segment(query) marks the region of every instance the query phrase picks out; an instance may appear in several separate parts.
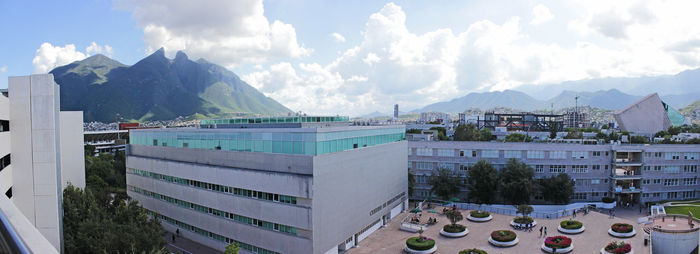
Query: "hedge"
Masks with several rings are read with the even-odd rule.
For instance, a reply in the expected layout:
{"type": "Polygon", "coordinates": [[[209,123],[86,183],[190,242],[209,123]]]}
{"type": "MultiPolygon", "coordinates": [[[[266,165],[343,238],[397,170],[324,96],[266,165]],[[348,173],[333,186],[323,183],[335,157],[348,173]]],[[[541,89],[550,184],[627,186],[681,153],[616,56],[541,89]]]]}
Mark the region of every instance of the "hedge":
{"type": "Polygon", "coordinates": [[[509,242],[514,240],[517,236],[513,231],[507,230],[499,230],[497,231],[493,231],[491,234],[491,238],[496,241],[501,242],[509,242]]]}
{"type": "Polygon", "coordinates": [[[476,218],[485,218],[491,215],[490,214],[490,213],[486,211],[480,211],[474,210],[470,212],[470,216],[476,218]]]}
{"type": "Polygon", "coordinates": [[[412,237],[407,239],[406,241],[406,245],[411,249],[419,251],[432,249],[435,245],[435,241],[432,239],[424,237],[420,237],[416,236],[417,237],[412,237]]]}
{"type": "Polygon", "coordinates": [[[583,227],[583,223],[579,221],[573,220],[565,220],[561,222],[560,225],[563,229],[568,229],[572,230],[575,229],[579,229],[583,227]]]}
{"type": "Polygon", "coordinates": [[[466,226],[459,224],[451,225],[453,224],[448,224],[443,227],[443,229],[444,231],[450,233],[458,233],[463,232],[466,230],[466,226]]]}
{"type": "Polygon", "coordinates": [[[534,220],[533,218],[528,216],[529,217],[517,217],[513,220],[515,223],[522,224],[528,224],[533,222],[534,220]]]}
{"type": "Polygon", "coordinates": [[[470,249],[462,250],[458,253],[460,254],[489,254],[485,251],[480,249],[473,248],[475,249],[470,249]]]}

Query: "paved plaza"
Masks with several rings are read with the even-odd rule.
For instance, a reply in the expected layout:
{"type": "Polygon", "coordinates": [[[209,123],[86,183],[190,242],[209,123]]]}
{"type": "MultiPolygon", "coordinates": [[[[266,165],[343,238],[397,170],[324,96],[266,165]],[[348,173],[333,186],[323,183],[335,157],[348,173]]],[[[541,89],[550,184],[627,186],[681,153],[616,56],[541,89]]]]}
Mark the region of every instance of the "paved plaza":
{"type": "MultiPolygon", "coordinates": [[[[493,219],[488,222],[479,223],[469,221],[465,218],[469,215],[468,210],[460,210],[465,219],[459,223],[467,226],[469,232],[467,236],[460,238],[449,238],[441,236],[438,232],[450,221],[442,214],[423,213],[422,218],[424,222],[431,216],[439,220],[438,224],[429,226],[422,235],[435,239],[438,248],[436,253],[457,253],[462,249],[476,248],[483,249],[490,254],[509,253],[527,254],[532,253],[545,253],[540,249],[545,237],[540,237],[539,226],[546,226],[548,230],[548,236],[564,235],[573,239],[574,250],[570,253],[597,253],[608,243],[614,240],[624,240],[631,243],[634,253],[649,253],[649,247],[644,245],[644,235],[642,226],[636,223],[636,218],[643,216],[630,209],[629,211],[618,209],[618,214],[623,215],[623,219],[619,217],[612,219],[606,213],[591,212],[586,215],[580,214],[574,219],[584,222],[585,232],[575,235],[566,235],[557,231],[557,225],[566,218],[552,219],[536,219],[537,225],[531,233],[520,230],[514,230],[509,224],[514,216],[497,214],[492,213],[493,219]],[[513,230],[518,236],[519,242],[516,246],[504,248],[494,247],[487,242],[491,232],[500,229],[513,230]],[[610,236],[607,231],[613,223],[619,222],[634,225],[637,235],[631,238],[621,239],[610,236]]],[[[378,230],[360,243],[359,247],[351,249],[344,253],[351,254],[390,253],[402,253],[405,246],[405,239],[419,234],[402,231],[399,228],[402,220],[412,214],[404,213],[394,219],[385,227],[378,230]]],[[[441,211],[441,206],[435,209],[441,211]]]]}

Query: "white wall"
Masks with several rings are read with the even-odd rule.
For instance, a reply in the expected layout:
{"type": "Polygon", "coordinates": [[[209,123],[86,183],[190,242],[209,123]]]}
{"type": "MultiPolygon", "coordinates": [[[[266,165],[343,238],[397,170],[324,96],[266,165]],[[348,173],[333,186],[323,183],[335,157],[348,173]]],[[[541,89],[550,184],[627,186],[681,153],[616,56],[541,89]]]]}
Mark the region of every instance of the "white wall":
{"type": "Polygon", "coordinates": [[[65,189],[69,183],[76,187],[83,189],[85,188],[85,170],[83,140],[84,140],[83,129],[83,111],[64,111],[60,113],[60,156],[62,183],[62,188],[65,189]]]}
{"type": "Polygon", "coordinates": [[[60,163],[60,134],[59,111],[60,107],[59,88],[55,83],[51,74],[9,77],[10,115],[10,127],[12,139],[12,158],[13,170],[13,183],[21,183],[13,186],[13,200],[18,208],[28,219],[56,249],[62,250],[62,197],[60,163]]]}
{"type": "MultiPolygon", "coordinates": [[[[12,164],[0,170],[0,195],[4,195],[12,185],[12,164]]],[[[11,133],[6,131],[4,132],[0,132],[0,158],[1,158],[11,153],[11,133]]],[[[10,120],[9,99],[1,95],[0,96],[0,120],[10,120]]]]}

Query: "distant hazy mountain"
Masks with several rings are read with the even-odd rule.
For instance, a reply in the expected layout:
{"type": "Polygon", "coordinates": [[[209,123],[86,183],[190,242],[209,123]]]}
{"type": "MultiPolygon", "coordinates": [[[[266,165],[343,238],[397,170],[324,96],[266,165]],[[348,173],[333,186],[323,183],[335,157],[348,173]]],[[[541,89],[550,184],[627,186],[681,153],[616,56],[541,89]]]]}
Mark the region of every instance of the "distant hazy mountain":
{"type": "Polygon", "coordinates": [[[555,108],[559,108],[574,107],[576,104],[576,96],[578,96],[578,105],[580,106],[587,105],[598,108],[605,109],[621,109],[633,103],[641,97],[623,93],[616,89],[612,89],[607,91],[585,92],[563,91],[558,95],[551,99],[547,100],[547,105],[551,106],[553,104],[555,108]]]}
{"type": "MultiPolygon", "coordinates": [[[[578,96],[578,106],[589,106],[602,109],[615,110],[621,109],[637,101],[641,96],[627,94],[615,89],[601,90],[593,92],[578,92],[566,90],[547,100],[538,100],[522,92],[511,90],[506,90],[502,92],[470,93],[465,96],[448,101],[431,104],[423,108],[412,111],[415,112],[426,112],[430,111],[447,112],[462,112],[470,108],[489,109],[499,107],[504,107],[524,111],[530,111],[538,109],[552,109],[573,108],[576,104],[576,96],[578,96]]],[[[700,94],[687,94],[683,95],[678,95],[660,96],[663,100],[674,108],[679,109],[700,98],[700,94]]]]}
{"type": "Polygon", "coordinates": [[[694,123],[697,123],[700,119],[700,100],[698,100],[693,103],[679,110],[679,112],[685,116],[690,118],[694,123]]]}
{"type": "Polygon", "coordinates": [[[102,55],[96,55],[80,61],[56,68],[50,72],[61,87],[61,110],[84,110],[85,121],[101,121],[110,122],[115,120],[117,113],[124,119],[145,120],[165,120],[183,116],[216,117],[229,115],[233,113],[256,113],[267,114],[291,112],[288,108],[263,94],[240,79],[237,75],[221,66],[203,60],[193,61],[180,51],[173,60],[165,57],[164,50],[161,49],[131,66],[127,66],[102,55]]]}
{"type": "Polygon", "coordinates": [[[470,93],[465,96],[444,102],[440,102],[428,105],[420,109],[414,110],[410,112],[427,112],[431,111],[444,112],[462,112],[467,109],[472,108],[488,109],[498,107],[507,107],[511,108],[522,109],[523,111],[546,108],[546,104],[542,101],[537,100],[523,92],[511,90],[506,90],[502,92],[494,92],[470,93]]]}
{"type": "MultiPolygon", "coordinates": [[[[602,90],[615,89],[628,94],[638,96],[644,96],[651,93],[658,93],[662,97],[672,95],[693,95],[695,99],[699,98],[700,92],[700,69],[694,69],[681,72],[674,75],[667,75],[648,77],[626,78],[605,78],[563,82],[555,84],[543,85],[526,85],[515,88],[516,90],[525,92],[541,100],[545,100],[553,97],[565,90],[585,92],[592,92],[602,90]]],[[[689,101],[684,99],[682,103],[667,101],[670,105],[679,104],[687,105],[693,102],[694,100],[689,101]]]]}

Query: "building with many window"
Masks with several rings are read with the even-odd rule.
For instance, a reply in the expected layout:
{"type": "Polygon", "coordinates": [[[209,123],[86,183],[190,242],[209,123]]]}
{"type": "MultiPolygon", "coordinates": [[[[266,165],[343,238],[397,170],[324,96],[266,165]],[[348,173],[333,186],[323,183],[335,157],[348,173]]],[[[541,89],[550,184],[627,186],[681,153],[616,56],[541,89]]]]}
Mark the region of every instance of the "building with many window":
{"type": "MultiPolygon", "coordinates": [[[[4,207],[2,212],[16,215],[21,213],[35,229],[14,225],[21,234],[36,230],[57,250],[62,250],[62,191],[69,183],[81,188],[85,188],[85,171],[82,129],[83,121],[82,112],[70,112],[60,111],[60,87],[55,83],[52,74],[9,77],[8,97],[0,96],[0,194],[2,199],[8,198],[13,207],[4,207]]],[[[37,236],[28,236],[33,239],[23,239],[32,242],[28,248],[35,246],[45,246],[37,236]]],[[[35,253],[51,253],[46,248],[41,249],[35,253]]],[[[11,220],[17,220],[15,215],[11,220]]]]}
{"type": "Polygon", "coordinates": [[[405,129],[402,125],[370,126],[350,126],[346,117],[287,116],[207,120],[203,120],[198,128],[153,129],[131,130],[127,154],[127,192],[154,216],[159,216],[166,231],[174,232],[178,229],[184,237],[222,251],[228,243],[238,242],[245,253],[335,253],[352,247],[407,208],[406,150],[405,129]]]}
{"type": "MultiPolygon", "coordinates": [[[[465,178],[470,167],[480,160],[487,160],[497,169],[503,168],[509,159],[516,159],[534,168],[536,179],[566,173],[575,181],[575,192],[571,202],[597,201],[606,196],[611,196],[624,203],[630,203],[666,200],[695,199],[700,197],[700,189],[698,168],[700,164],[700,145],[655,144],[651,145],[597,145],[546,143],[516,143],[444,141],[437,142],[423,141],[409,141],[408,146],[408,170],[415,175],[416,183],[414,198],[424,198],[430,195],[429,177],[439,168],[446,168],[457,172],[465,178]]],[[[534,202],[543,201],[537,194],[534,202]]]]}

